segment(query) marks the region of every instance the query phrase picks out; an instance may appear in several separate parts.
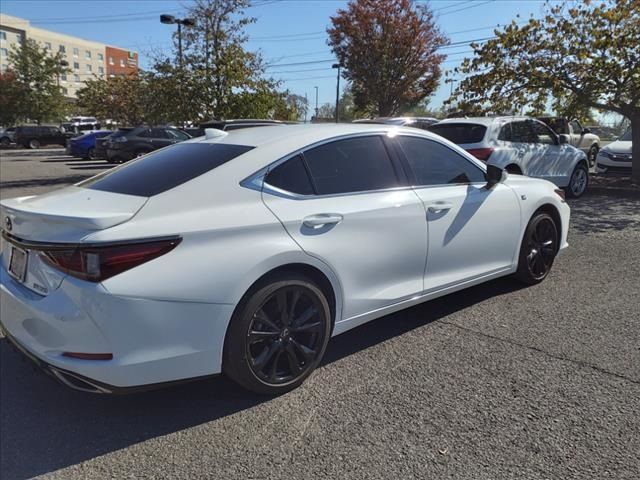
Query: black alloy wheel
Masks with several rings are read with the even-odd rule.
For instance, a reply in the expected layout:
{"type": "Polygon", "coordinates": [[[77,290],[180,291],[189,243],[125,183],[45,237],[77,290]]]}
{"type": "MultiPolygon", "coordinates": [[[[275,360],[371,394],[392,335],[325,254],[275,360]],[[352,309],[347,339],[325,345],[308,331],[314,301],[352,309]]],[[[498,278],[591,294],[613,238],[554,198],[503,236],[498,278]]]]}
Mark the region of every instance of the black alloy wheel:
{"type": "Polygon", "coordinates": [[[321,317],[322,308],[317,297],[303,287],[296,285],[279,289],[268,297],[254,314],[246,339],[247,356],[252,370],[257,377],[269,384],[280,384],[289,382],[304,374],[317,357],[323,344],[324,321],[321,317]]]}
{"type": "Polygon", "coordinates": [[[558,230],[552,217],[545,213],[538,213],[532,219],[527,227],[522,243],[516,277],[525,283],[532,284],[538,283],[545,279],[550,271],[558,251],[558,244],[559,240],[558,230]]]}
{"type": "Polygon", "coordinates": [[[283,280],[274,282],[260,288],[245,299],[232,320],[227,336],[223,366],[224,372],[244,387],[259,393],[278,394],[291,390],[301,384],[319,364],[326,349],[330,334],[331,323],[328,303],[319,288],[305,277],[296,275],[283,280]]]}

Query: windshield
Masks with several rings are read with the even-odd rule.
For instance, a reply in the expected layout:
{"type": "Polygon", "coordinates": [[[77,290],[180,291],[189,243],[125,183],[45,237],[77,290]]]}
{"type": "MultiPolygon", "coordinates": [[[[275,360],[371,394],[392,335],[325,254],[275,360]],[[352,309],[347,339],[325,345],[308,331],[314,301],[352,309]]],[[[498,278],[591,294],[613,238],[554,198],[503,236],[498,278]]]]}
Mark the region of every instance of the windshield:
{"type": "Polygon", "coordinates": [[[428,127],[428,130],[441,136],[456,144],[463,144],[478,143],[483,140],[487,127],[484,125],[468,123],[444,123],[440,124],[436,124],[428,127]]]}
{"type": "Polygon", "coordinates": [[[146,155],[121,167],[111,170],[80,183],[76,186],[97,190],[122,194],[149,197],[167,191],[201,175],[233,159],[254,148],[249,146],[213,143],[184,143],[161,149],[146,155]]]}
{"type": "Polygon", "coordinates": [[[631,129],[630,128],[618,139],[621,141],[632,141],[631,133],[631,129]]]}

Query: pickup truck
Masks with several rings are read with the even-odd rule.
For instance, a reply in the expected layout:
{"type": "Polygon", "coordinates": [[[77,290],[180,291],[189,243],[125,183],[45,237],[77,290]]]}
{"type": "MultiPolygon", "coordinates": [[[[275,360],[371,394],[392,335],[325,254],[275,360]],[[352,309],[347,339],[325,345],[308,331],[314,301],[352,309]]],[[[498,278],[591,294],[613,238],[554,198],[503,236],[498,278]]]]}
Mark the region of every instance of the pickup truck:
{"type": "Polygon", "coordinates": [[[590,129],[582,127],[578,120],[568,120],[567,118],[546,116],[548,117],[538,117],[539,120],[545,123],[559,135],[565,136],[569,144],[585,152],[587,156],[590,167],[594,166],[597,155],[600,148],[600,138],[596,135],[592,133],[590,129]]]}

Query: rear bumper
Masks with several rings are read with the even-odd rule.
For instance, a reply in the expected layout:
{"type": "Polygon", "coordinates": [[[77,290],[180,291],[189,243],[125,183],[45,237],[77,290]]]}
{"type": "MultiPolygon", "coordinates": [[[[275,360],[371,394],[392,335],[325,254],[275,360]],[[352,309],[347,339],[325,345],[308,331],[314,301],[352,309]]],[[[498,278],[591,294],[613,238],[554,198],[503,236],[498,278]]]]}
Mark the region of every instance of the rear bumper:
{"type": "Polygon", "coordinates": [[[0,301],[2,305],[2,327],[8,338],[47,372],[69,386],[88,391],[97,391],[105,393],[124,393],[158,387],[170,383],[214,375],[221,372],[222,351],[227,327],[233,310],[233,305],[206,304],[120,297],[112,296],[102,286],[68,278],[63,281],[59,288],[43,297],[29,290],[10,277],[5,268],[0,266],[0,301]],[[113,353],[113,360],[84,360],[62,356],[63,352],[113,353]]]}

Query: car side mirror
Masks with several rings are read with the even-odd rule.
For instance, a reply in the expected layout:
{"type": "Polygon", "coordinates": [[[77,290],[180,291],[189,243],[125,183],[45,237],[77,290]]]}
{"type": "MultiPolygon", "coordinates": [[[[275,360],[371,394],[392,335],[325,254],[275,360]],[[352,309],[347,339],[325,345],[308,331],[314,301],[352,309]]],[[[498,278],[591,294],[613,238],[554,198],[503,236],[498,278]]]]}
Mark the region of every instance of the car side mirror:
{"type": "Polygon", "coordinates": [[[559,143],[562,144],[568,144],[569,142],[569,136],[565,134],[561,134],[560,136],[559,134],[559,143]]]}
{"type": "Polygon", "coordinates": [[[592,131],[588,128],[583,128],[582,133],[583,134],[590,134],[591,132],[592,131]]]}
{"type": "Polygon", "coordinates": [[[487,181],[486,187],[488,190],[492,188],[497,184],[502,182],[504,178],[504,172],[501,168],[488,163],[486,172],[485,177],[487,181]]]}

